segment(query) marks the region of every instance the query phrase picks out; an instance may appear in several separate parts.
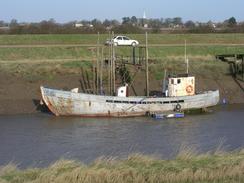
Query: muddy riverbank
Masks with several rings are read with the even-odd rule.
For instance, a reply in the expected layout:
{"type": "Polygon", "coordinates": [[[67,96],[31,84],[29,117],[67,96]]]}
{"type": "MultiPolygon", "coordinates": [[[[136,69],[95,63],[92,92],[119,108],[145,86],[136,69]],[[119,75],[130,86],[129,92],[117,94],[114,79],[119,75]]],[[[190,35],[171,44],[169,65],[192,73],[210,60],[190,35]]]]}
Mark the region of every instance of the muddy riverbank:
{"type": "MultiPolygon", "coordinates": [[[[40,112],[38,105],[41,98],[39,89],[40,85],[56,88],[68,90],[78,87],[81,88],[80,84],[81,74],[57,74],[54,79],[48,79],[32,80],[16,75],[8,73],[1,72],[0,75],[0,115],[19,114],[27,114],[36,113],[40,112]]],[[[230,75],[223,75],[221,79],[217,80],[211,77],[197,76],[196,78],[196,85],[197,91],[213,90],[218,89],[220,90],[221,98],[220,103],[225,99],[227,103],[233,104],[238,103],[244,103],[244,93],[240,87],[233,79],[230,75]]],[[[138,95],[143,95],[144,89],[144,80],[143,76],[135,81],[134,82],[134,87],[136,90],[138,95]]],[[[161,81],[159,80],[157,81],[150,81],[150,89],[160,91],[161,87],[161,81]]],[[[132,89],[129,94],[133,95],[132,89]]]]}

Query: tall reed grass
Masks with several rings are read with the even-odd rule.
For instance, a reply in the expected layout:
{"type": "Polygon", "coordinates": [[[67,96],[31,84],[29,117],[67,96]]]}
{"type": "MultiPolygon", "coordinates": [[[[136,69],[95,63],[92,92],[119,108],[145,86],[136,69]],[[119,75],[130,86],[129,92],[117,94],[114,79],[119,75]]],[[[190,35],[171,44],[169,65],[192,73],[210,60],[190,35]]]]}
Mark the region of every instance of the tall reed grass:
{"type": "Polygon", "coordinates": [[[46,168],[31,168],[23,170],[18,169],[16,165],[10,164],[0,168],[0,182],[3,183],[79,183],[119,183],[123,182],[134,183],[155,183],[159,182],[180,183],[192,182],[203,183],[213,182],[226,183],[237,183],[244,182],[244,150],[240,150],[227,153],[224,153],[218,149],[216,151],[203,154],[198,154],[197,151],[191,148],[182,148],[176,158],[171,160],[165,160],[152,156],[147,156],[140,154],[133,154],[123,159],[109,157],[109,158],[102,157],[87,165],[81,163],[73,160],[60,160],[46,168]]]}

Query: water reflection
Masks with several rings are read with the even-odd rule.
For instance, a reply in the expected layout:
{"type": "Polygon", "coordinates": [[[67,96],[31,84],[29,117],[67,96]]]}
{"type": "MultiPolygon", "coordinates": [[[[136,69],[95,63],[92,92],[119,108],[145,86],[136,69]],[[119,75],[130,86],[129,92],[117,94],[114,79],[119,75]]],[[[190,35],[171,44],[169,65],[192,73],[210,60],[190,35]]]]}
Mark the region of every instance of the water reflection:
{"type": "Polygon", "coordinates": [[[84,162],[89,162],[102,155],[109,156],[126,156],[131,153],[138,152],[146,154],[158,154],[168,158],[173,157],[180,148],[182,144],[196,147],[199,151],[204,152],[212,150],[224,139],[227,150],[244,147],[244,135],[243,131],[244,127],[244,105],[236,105],[216,108],[214,113],[197,115],[189,115],[182,119],[156,120],[144,117],[140,118],[124,118],[120,119],[112,118],[85,118],[57,117],[45,114],[31,115],[5,116],[0,116],[0,165],[13,161],[19,163],[22,167],[31,166],[44,166],[61,158],[78,159],[84,162]]]}

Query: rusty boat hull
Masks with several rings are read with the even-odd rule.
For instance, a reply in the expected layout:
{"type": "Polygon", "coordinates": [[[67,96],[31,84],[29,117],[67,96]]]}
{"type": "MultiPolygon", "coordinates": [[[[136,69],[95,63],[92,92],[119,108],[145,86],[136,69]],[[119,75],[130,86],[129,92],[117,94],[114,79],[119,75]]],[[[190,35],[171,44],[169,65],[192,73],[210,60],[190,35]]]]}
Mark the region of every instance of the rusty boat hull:
{"type": "Polygon", "coordinates": [[[109,96],[88,94],[82,93],[78,93],[48,88],[42,86],[40,87],[41,91],[42,99],[51,112],[57,116],[73,116],[96,117],[100,116],[107,117],[122,117],[143,116],[152,113],[171,111],[176,109],[185,110],[205,108],[213,106],[218,104],[219,100],[219,91],[209,91],[191,96],[173,97],[125,97],[109,96]]]}

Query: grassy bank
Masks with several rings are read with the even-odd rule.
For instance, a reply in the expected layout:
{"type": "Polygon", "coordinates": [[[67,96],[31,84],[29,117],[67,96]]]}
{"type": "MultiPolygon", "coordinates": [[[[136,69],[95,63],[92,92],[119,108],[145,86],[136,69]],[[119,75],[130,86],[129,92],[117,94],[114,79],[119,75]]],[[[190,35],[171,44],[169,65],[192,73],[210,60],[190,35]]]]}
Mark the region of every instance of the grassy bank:
{"type": "MultiPolygon", "coordinates": [[[[8,61],[0,63],[0,71],[6,73],[19,77],[23,77],[29,81],[33,81],[49,79],[55,79],[56,76],[73,74],[77,75],[81,75],[81,68],[87,72],[90,76],[92,81],[92,63],[90,60],[76,59],[57,59],[55,60],[38,60],[30,62],[28,61],[8,61]]],[[[208,77],[221,80],[221,77],[229,73],[229,65],[224,63],[215,61],[211,56],[201,57],[203,56],[189,56],[190,64],[190,68],[189,66],[190,73],[196,76],[200,76],[204,78],[208,78],[208,77]]],[[[168,73],[174,74],[180,73],[184,73],[186,68],[183,56],[170,56],[162,60],[160,59],[151,60],[149,65],[149,69],[150,75],[151,80],[157,80],[161,81],[164,76],[164,69],[167,69],[168,73]]],[[[144,78],[144,73],[141,69],[135,76],[139,77],[133,80],[142,80],[139,78],[144,78]]],[[[108,71],[106,65],[103,70],[104,79],[106,80],[106,78],[108,71]]],[[[131,76],[135,71],[135,66],[127,66],[131,72],[131,76]]]]}
{"type": "MultiPolygon", "coordinates": [[[[31,62],[41,60],[49,60],[51,61],[55,59],[81,59],[85,60],[87,59],[92,60],[96,59],[96,48],[94,47],[48,47],[38,48],[34,47],[32,48],[0,48],[0,61],[21,61],[25,60],[31,62]]],[[[213,60],[215,55],[222,54],[231,54],[235,53],[237,54],[244,53],[244,46],[217,46],[211,45],[209,46],[188,46],[187,49],[188,55],[197,56],[204,56],[202,57],[211,56],[213,60]]],[[[184,46],[165,46],[161,47],[149,47],[149,59],[165,59],[165,57],[180,56],[184,55],[184,46]]],[[[132,48],[118,47],[116,50],[116,55],[126,57],[132,57],[132,48]]],[[[108,49],[105,49],[104,52],[105,57],[108,56],[108,49]]]]}
{"type": "Polygon", "coordinates": [[[46,168],[31,168],[24,170],[19,170],[15,165],[11,164],[4,166],[0,168],[0,182],[7,183],[29,183],[27,182],[44,183],[66,182],[73,183],[77,182],[88,183],[96,183],[111,182],[116,183],[127,182],[140,183],[149,182],[153,183],[158,182],[183,183],[187,182],[210,183],[208,182],[231,183],[239,183],[244,181],[244,151],[228,153],[219,152],[197,155],[191,150],[187,149],[179,153],[179,154],[174,160],[163,160],[155,157],[145,156],[138,154],[132,155],[124,159],[112,158],[100,158],[88,165],[83,164],[76,161],[65,160],[61,160],[53,164],[46,168]]]}
{"type": "MultiPolygon", "coordinates": [[[[44,63],[42,64],[61,62],[69,62],[85,60],[90,61],[96,59],[96,46],[88,46],[96,43],[97,39],[97,35],[0,35],[0,45],[37,45],[41,44],[45,45],[52,44],[57,44],[53,47],[0,47],[0,64],[6,64],[18,63],[32,64],[37,63],[44,63]],[[83,47],[78,46],[62,47],[63,44],[89,44],[83,47]]],[[[200,44],[198,45],[187,46],[187,52],[189,57],[193,60],[203,60],[212,61],[215,59],[215,55],[219,54],[244,53],[244,46],[240,45],[215,45],[218,44],[244,44],[244,34],[149,34],[149,43],[154,44],[166,44],[165,46],[149,47],[149,58],[152,60],[175,60],[183,57],[185,52],[184,46],[170,45],[166,46],[169,44],[183,44],[185,39],[189,43],[200,44]]],[[[116,47],[116,56],[131,57],[132,55],[132,49],[127,47],[116,47]]],[[[137,39],[142,43],[146,42],[143,34],[137,34],[128,36],[137,39]]],[[[108,36],[103,34],[100,39],[103,43],[108,36]]],[[[108,57],[108,49],[104,49],[104,57],[108,57]]]]}

